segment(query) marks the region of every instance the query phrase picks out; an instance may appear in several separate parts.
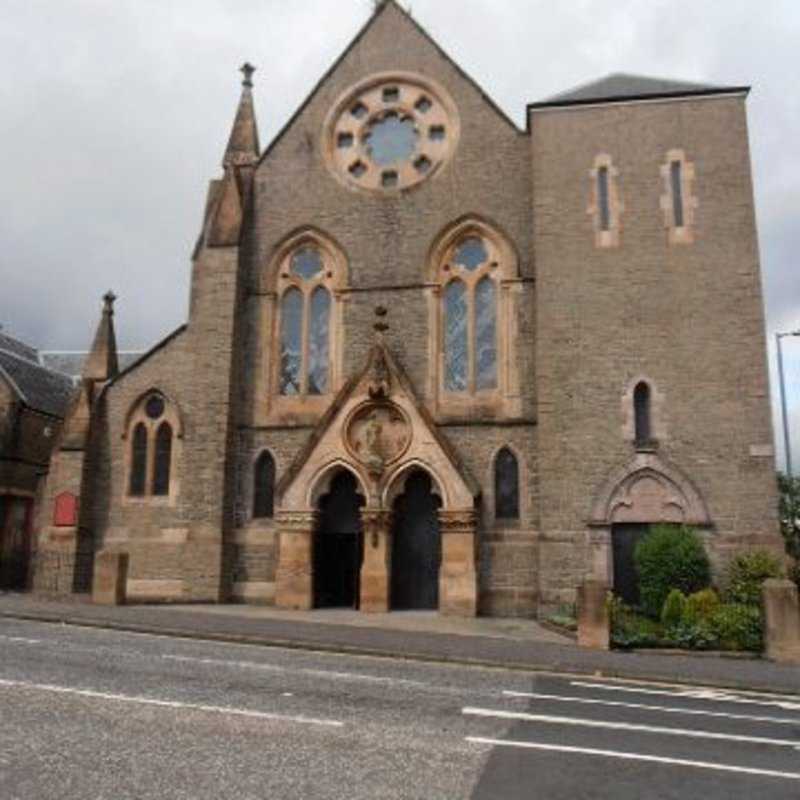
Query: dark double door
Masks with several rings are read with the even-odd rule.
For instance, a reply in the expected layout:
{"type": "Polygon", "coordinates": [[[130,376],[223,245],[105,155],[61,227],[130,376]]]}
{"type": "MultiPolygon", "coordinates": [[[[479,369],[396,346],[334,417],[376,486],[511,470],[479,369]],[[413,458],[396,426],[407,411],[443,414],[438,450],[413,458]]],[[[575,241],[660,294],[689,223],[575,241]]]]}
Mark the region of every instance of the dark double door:
{"type": "Polygon", "coordinates": [[[439,498],[432,493],[431,481],[426,473],[419,471],[409,476],[406,482],[405,492],[396,500],[394,512],[394,527],[392,544],[391,607],[397,610],[432,610],[439,608],[439,574],[441,562],[441,541],[438,518],[439,498]]]}
{"type": "Polygon", "coordinates": [[[363,552],[360,511],[365,499],[357,493],[357,482],[349,472],[343,471],[332,480],[330,492],[321,499],[319,508],[320,514],[314,545],[314,604],[316,608],[358,608],[359,581],[363,552]]]}

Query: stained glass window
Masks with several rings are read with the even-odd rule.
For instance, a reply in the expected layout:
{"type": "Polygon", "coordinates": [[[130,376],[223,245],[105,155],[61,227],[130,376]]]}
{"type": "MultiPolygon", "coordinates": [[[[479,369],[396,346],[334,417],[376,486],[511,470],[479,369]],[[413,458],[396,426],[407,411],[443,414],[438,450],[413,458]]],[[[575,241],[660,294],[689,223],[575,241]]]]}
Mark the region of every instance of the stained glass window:
{"type": "Polygon", "coordinates": [[[457,392],[466,391],[468,384],[468,363],[469,359],[468,342],[468,306],[466,286],[461,280],[454,280],[447,286],[444,299],[445,311],[445,372],[444,381],[446,391],[457,392]]]}
{"type": "Polygon", "coordinates": [[[269,452],[264,451],[259,457],[256,463],[254,473],[253,512],[253,518],[272,518],[274,514],[275,461],[269,452]]]}
{"type": "Polygon", "coordinates": [[[162,422],[156,433],[152,494],[156,496],[164,496],[169,494],[171,466],[172,440],[172,429],[168,422],[162,422]]]}
{"type": "Polygon", "coordinates": [[[499,451],[495,461],[495,518],[500,519],[518,519],[520,515],[519,510],[519,469],[517,459],[513,453],[506,447],[499,451]]]}
{"type": "Polygon", "coordinates": [[[281,395],[298,395],[301,391],[302,348],[303,314],[303,296],[298,288],[289,288],[284,294],[281,305],[280,375],[279,382],[281,395]]]}
{"type": "Polygon", "coordinates": [[[496,322],[497,307],[495,285],[491,278],[485,277],[478,282],[475,291],[475,361],[476,389],[495,389],[497,385],[497,355],[496,322]]]}
{"type": "Polygon", "coordinates": [[[144,496],[146,487],[147,451],[147,431],[144,423],[138,423],[135,428],[132,439],[131,448],[131,459],[129,493],[133,496],[144,496]]]}
{"type": "Polygon", "coordinates": [[[326,288],[320,286],[315,289],[311,297],[308,354],[308,394],[315,395],[324,395],[328,391],[330,310],[331,302],[330,295],[326,288]]]}
{"type": "Polygon", "coordinates": [[[312,247],[306,247],[297,251],[292,258],[291,265],[291,270],[293,274],[305,280],[309,280],[322,272],[323,268],[322,260],[318,251],[312,247]]]}
{"type": "Polygon", "coordinates": [[[471,271],[476,269],[488,261],[489,256],[484,243],[480,238],[475,237],[471,237],[462,241],[455,252],[454,261],[456,265],[462,266],[471,271]]]}
{"type": "Polygon", "coordinates": [[[396,113],[392,112],[371,126],[364,139],[369,155],[378,166],[385,166],[408,160],[416,149],[417,134],[413,121],[409,118],[401,119],[396,113]]]}

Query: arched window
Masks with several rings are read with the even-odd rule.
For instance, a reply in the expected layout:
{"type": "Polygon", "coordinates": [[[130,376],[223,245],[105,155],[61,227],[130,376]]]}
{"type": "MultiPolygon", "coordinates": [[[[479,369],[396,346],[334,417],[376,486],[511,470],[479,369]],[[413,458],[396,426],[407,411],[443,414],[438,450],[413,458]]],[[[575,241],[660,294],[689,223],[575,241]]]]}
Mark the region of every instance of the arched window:
{"type": "Polygon", "coordinates": [[[637,446],[645,446],[651,443],[652,438],[651,417],[651,395],[650,388],[646,382],[640,382],[635,388],[633,397],[634,409],[635,437],[635,442],[637,446]]]}
{"type": "Polygon", "coordinates": [[[131,441],[131,456],[130,469],[129,492],[131,496],[141,496],[145,495],[146,481],[148,438],[147,429],[144,423],[139,422],[136,426],[131,441]]]}
{"type": "Polygon", "coordinates": [[[277,378],[278,394],[285,396],[318,396],[330,394],[333,389],[331,354],[333,296],[332,291],[339,267],[331,253],[314,241],[304,241],[291,251],[281,264],[278,289],[280,298],[279,351],[277,378]]]}
{"type": "Polygon", "coordinates": [[[171,425],[165,421],[158,426],[155,442],[152,494],[156,496],[169,495],[171,465],[172,443],[173,434],[171,425]]]}
{"type": "Polygon", "coordinates": [[[180,436],[180,421],[176,410],[159,391],[154,390],[139,400],[129,413],[126,428],[130,444],[129,470],[127,479],[128,495],[132,497],[170,497],[174,495],[175,447],[175,435],[180,436]]]}
{"type": "Polygon", "coordinates": [[[459,239],[450,252],[448,260],[443,268],[450,281],[445,286],[443,298],[444,336],[444,388],[446,392],[473,394],[477,392],[496,390],[498,386],[498,343],[497,338],[498,298],[496,268],[499,264],[495,246],[487,239],[472,232],[459,239]]]}
{"type": "Polygon", "coordinates": [[[253,518],[272,518],[274,514],[275,463],[273,457],[268,451],[264,451],[259,457],[255,464],[254,475],[253,504],[253,518]]]}
{"type": "Polygon", "coordinates": [[[509,448],[505,447],[498,452],[495,462],[495,517],[499,520],[515,520],[520,518],[519,485],[519,468],[517,458],[509,448]]]}

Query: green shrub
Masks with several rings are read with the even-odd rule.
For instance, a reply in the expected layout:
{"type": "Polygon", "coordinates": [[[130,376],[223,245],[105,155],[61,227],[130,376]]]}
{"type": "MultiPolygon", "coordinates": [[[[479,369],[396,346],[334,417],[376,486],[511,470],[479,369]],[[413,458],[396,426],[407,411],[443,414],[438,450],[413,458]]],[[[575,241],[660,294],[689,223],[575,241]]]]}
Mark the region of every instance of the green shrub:
{"type": "Polygon", "coordinates": [[[669,593],[662,608],[661,615],[661,621],[666,629],[677,627],[680,623],[686,610],[687,598],[679,589],[672,589],[669,593]]]}
{"type": "Polygon", "coordinates": [[[685,594],[691,594],[707,587],[710,582],[710,565],[701,541],[693,529],[685,526],[655,525],[651,531],[636,547],[634,558],[639,577],[640,599],[643,610],[651,617],[658,618],[668,594],[673,589],[679,589],[685,594]]]}
{"type": "Polygon", "coordinates": [[[718,607],[709,620],[710,629],[717,638],[722,649],[760,651],[763,646],[763,634],[761,612],[758,606],[729,603],[718,607]]]}
{"type": "Polygon", "coordinates": [[[800,561],[798,561],[789,569],[789,578],[794,581],[800,591],[800,561]]]}
{"type": "Polygon", "coordinates": [[[716,592],[712,589],[705,589],[688,596],[682,622],[688,625],[696,625],[710,619],[714,612],[720,606],[720,599],[716,592]]]}
{"type": "Polygon", "coordinates": [[[761,587],[764,581],[770,578],[781,578],[784,574],[784,570],[779,558],[767,551],[751,551],[737,556],[728,567],[726,600],[731,603],[750,605],[759,605],[761,601],[761,587]]]}
{"type": "Polygon", "coordinates": [[[624,603],[622,599],[610,595],[608,602],[611,626],[611,640],[613,645],[623,648],[642,647],[655,647],[661,644],[663,636],[663,631],[659,623],[637,614],[632,608],[624,603]]]}
{"type": "Polygon", "coordinates": [[[671,644],[684,649],[703,650],[716,649],[719,645],[719,639],[709,621],[703,620],[694,623],[683,622],[668,631],[668,639],[671,644]]]}

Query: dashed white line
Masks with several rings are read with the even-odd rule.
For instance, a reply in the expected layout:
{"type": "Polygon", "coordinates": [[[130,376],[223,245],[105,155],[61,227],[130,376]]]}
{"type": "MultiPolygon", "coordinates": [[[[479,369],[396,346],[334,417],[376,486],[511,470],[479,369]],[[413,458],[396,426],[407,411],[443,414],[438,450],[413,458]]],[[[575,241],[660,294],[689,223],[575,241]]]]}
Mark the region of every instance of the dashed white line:
{"type": "Polygon", "coordinates": [[[748,715],[702,709],[692,709],[669,706],[663,706],[590,698],[505,690],[502,695],[513,698],[528,699],[611,707],[687,715],[700,716],[746,721],[794,725],[800,725],[800,718],[794,718],[748,715]]]}
{"type": "Polygon", "coordinates": [[[800,739],[789,740],[705,731],[646,725],[642,724],[536,714],[482,708],[466,707],[461,710],[464,715],[534,722],[581,727],[629,731],[665,735],[674,735],[693,738],[730,741],[800,749],[800,739]]]}
{"type": "Polygon", "coordinates": [[[479,737],[466,737],[466,741],[476,744],[523,748],[551,752],[578,754],[625,760],[637,761],[734,773],[794,780],[800,780],[800,773],[794,773],[731,765],[671,758],[653,755],[589,748],[509,740],[503,740],[479,737]]]}
{"type": "Polygon", "coordinates": [[[16,643],[33,644],[40,644],[41,640],[15,636],[4,635],[0,635],[0,640],[5,641],[16,643]]]}
{"type": "Polygon", "coordinates": [[[148,697],[123,695],[48,684],[38,684],[30,682],[0,679],[0,687],[25,689],[80,696],[94,699],[137,704],[182,710],[197,711],[252,718],[280,722],[286,722],[334,727],[343,727],[344,723],[340,721],[270,713],[245,709],[163,700],[148,697]]]}
{"type": "Polygon", "coordinates": [[[253,670],[259,670],[275,672],[287,672],[295,674],[339,680],[360,681],[384,684],[389,684],[429,688],[438,688],[424,682],[386,676],[377,676],[358,673],[339,672],[315,669],[287,667],[259,662],[235,661],[220,659],[202,658],[164,654],[160,658],[173,661],[196,663],[208,665],[231,667],[253,670]]]}
{"type": "Polygon", "coordinates": [[[653,695],[718,702],[776,707],[785,710],[800,711],[800,700],[792,701],[781,699],[763,699],[731,693],[724,690],[708,689],[693,689],[678,691],[671,691],[660,689],[641,688],[579,681],[571,681],[571,685],[577,687],[638,694],[653,695]]]}

